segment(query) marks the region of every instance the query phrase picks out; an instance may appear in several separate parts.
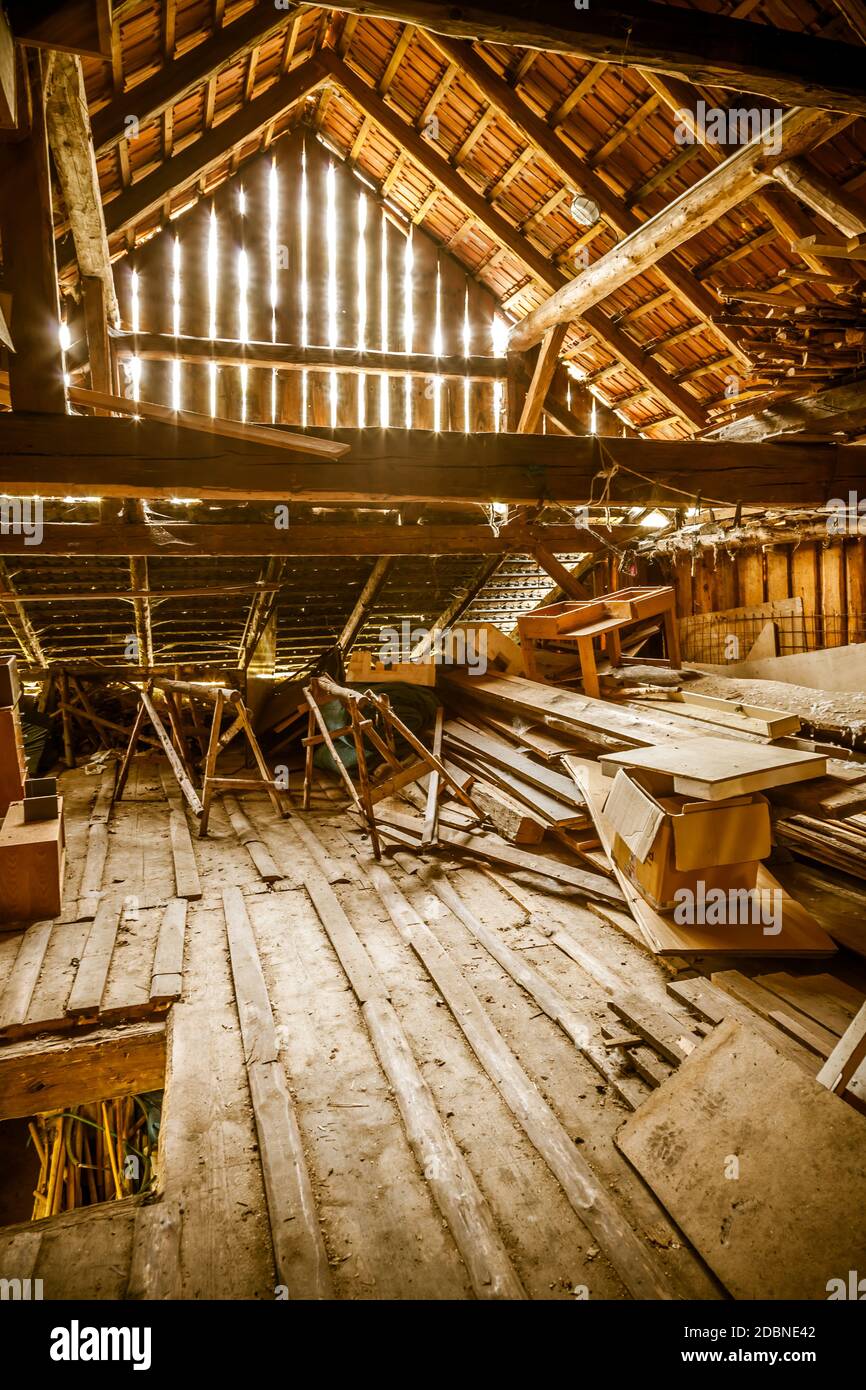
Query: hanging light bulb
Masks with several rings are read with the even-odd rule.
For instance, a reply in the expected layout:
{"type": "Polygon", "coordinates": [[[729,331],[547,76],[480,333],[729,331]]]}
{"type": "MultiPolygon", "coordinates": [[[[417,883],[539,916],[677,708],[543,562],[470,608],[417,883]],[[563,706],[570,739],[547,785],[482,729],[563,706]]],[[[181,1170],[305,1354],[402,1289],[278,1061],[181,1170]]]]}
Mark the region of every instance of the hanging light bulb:
{"type": "Polygon", "coordinates": [[[570,206],[571,217],[580,225],[587,228],[595,225],[600,220],[600,210],[598,204],[590,198],[578,193],[573,199],[570,206]]]}

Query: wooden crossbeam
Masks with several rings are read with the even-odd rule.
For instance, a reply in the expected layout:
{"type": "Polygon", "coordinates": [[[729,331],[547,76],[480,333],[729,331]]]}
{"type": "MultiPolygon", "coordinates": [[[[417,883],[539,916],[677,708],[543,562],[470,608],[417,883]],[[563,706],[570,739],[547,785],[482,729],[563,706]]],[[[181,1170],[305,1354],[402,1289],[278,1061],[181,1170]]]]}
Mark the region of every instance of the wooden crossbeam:
{"type": "Polygon", "coordinates": [[[597,436],[442,433],[393,429],[341,429],[321,433],[349,446],[350,452],[340,459],[291,459],[275,450],[235,439],[221,447],[217,437],[175,429],[157,422],[19,412],[0,413],[0,493],[23,496],[177,497],[311,502],[320,501],[393,505],[399,501],[533,504],[538,502],[588,505],[597,496],[601,472],[607,473],[608,501],[630,505],[685,505],[699,493],[707,502],[814,506],[861,484],[863,452],[857,445],[794,443],[753,445],[626,438],[604,440],[604,457],[597,436]]]}
{"type": "MultiPolygon", "coordinates": [[[[45,522],[38,553],[55,555],[98,556],[160,555],[177,557],[223,556],[318,556],[346,555],[382,558],[404,555],[497,555],[532,552],[538,542],[553,552],[597,551],[601,544],[597,535],[567,524],[510,525],[495,534],[488,526],[471,523],[404,525],[371,521],[365,523],[293,524],[281,531],[269,523],[181,523],[138,524],[45,522]]],[[[254,586],[250,584],[169,589],[98,590],[83,592],[45,593],[34,591],[18,596],[6,595],[0,587],[0,613],[28,600],[41,603],[128,601],[135,598],[159,599],[252,593],[254,586]]],[[[0,534],[0,556],[32,554],[26,535],[0,534]]],[[[603,534],[615,545],[635,536],[634,526],[605,527],[600,520],[593,530],[603,534]]],[[[358,611],[348,620],[337,641],[347,651],[357,631],[358,611]]],[[[358,601],[368,605],[376,595],[365,586],[358,601]]],[[[376,589],[388,570],[384,564],[374,570],[376,589]]],[[[277,586],[258,585],[255,592],[274,593],[277,586]]]]}

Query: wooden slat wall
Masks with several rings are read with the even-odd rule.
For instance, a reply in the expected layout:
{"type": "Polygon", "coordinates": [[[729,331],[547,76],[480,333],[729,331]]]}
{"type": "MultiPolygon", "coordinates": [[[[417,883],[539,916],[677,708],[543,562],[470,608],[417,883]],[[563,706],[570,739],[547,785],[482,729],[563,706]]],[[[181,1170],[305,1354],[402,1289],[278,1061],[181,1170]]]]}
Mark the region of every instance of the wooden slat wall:
{"type": "Polygon", "coordinates": [[[753,607],[772,601],[799,596],[803,602],[805,650],[866,641],[866,542],[860,538],[774,546],[773,550],[739,550],[731,554],[721,550],[702,552],[692,564],[688,557],[678,557],[671,571],[671,582],[676,584],[678,617],[753,607]]]}
{"type": "MultiPolygon", "coordinates": [[[[217,219],[218,271],[214,336],[241,342],[239,252],[245,252],[248,269],[246,301],[248,340],[300,344],[303,339],[303,166],[306,170],[306,343],[329,346],[332,328],[329,298],[331,260],[327,229],[331,157],[310,131],[295,130],[189,211],[115,268],[124,325],[130,326],[130,272],[139,273],[140,330],[173,333],[173,244],[177,236],[181,250],[180,333],[208,338],[213,328],[207,263],[212,211],[217,219]],[[271,177],[275,167],[277,184],[276,220],[277,270],[271,269],[271,177]]],[[[359,283],[359,201],[366,202],[364,344],[370,349],[406,350],[406,275],[407,233],[342,165],[333,165],[337,347],[357,348],[360,342],[359,283]],[[383,296],[383,266],[388,274],[383,296]]],[[[364,392],[366,425],[381,426],[381,379],[318,371],[276,373],[260,368],[247,368],[245,400],[240,366],[220,366],[216,374],[216,413],[232,418],[326,427],[358,424],[359,390],[364,392]]],[[[466,273],[456,260],[417,228],[412,228],[412,350],[425,353],[435,352],[438,296],[443,354],[465,354],[464,317],[468,324],[470,353],[492,355],[495,298],[466,273]]],[[[441,384],[440,429],[465,430],[467,388],[470,429],[489,432],[497,427],[494,382],[441,384]]],[[[413,428],[434,428],[436,383],[394,375],[386,382],[390,425],[399,428],[407,423],[407,400],[413,428]]],[[[188,408],[210,413],[210,368],[184,363],[181,368],[181,404],[188,408]]],[[[172,404],[172,363],[142,363],[141,398],[172,404]]]]}

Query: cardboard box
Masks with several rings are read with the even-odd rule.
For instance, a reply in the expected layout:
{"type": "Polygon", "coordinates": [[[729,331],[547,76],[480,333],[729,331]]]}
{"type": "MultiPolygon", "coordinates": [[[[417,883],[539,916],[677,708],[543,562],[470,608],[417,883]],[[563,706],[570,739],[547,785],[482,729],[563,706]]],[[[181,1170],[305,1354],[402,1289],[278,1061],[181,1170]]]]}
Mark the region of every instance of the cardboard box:
{"type": "Polygon", "coordinates": [[[682,796],[660,794],[647,774],[619,771],[605,805],[605,814],[614,832],[613,857],[618,867],[653,906],[662,910],[674,906],[676,892],[684,887],[695,891],[699,882],[726,890],[755,887],[759,864],[771,851],[771,830],[768,802],[759,794],[731,798],[725,801],[694,801],[682,796]]]}

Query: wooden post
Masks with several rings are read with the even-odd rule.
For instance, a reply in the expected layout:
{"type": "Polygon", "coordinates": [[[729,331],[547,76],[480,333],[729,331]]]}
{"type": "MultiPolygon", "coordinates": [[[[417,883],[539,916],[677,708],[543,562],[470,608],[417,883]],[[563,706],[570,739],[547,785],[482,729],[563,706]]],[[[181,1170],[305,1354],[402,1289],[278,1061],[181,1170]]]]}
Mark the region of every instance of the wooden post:
{"type": "Polygon", "coordinates": [[[59,336],[59,310],[47,134],[45,122],[42,65],[51,63],[51,56],[36,55],[31,61],[32,124],[27,137],[0,147],[0,237],[3,247],[5,283],[13,295],[9,327],[16,350],[9,358],[11,404],[13,409],[65,413],[66,407],[59,336]]]}

